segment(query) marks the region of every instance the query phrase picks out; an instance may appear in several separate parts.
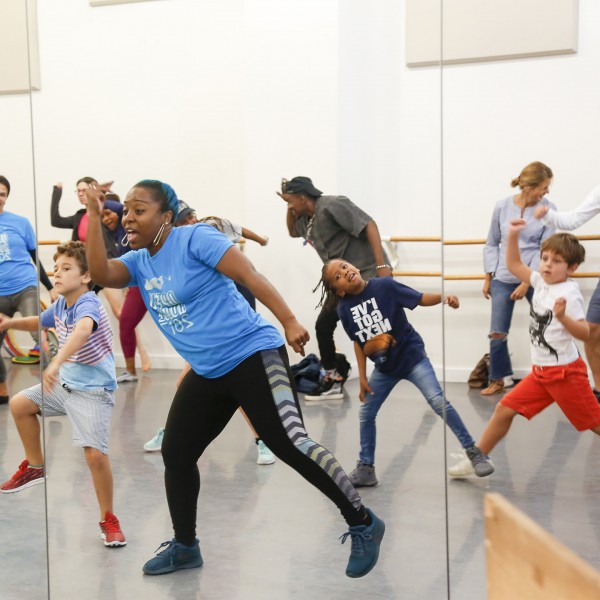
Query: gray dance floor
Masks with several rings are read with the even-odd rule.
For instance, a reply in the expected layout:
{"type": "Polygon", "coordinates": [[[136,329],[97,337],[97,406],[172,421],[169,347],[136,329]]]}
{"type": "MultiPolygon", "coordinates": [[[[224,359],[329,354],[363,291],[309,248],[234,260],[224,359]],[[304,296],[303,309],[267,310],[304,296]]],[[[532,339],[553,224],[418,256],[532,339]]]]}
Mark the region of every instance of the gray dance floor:
{"type": "MultiPolygon", "coordinates": [[[[178,372],[154,369],[136,383],[121,384],[112,423],[111,456],[115,480],[115,509],[129,542],[125,548],[106,549],[100,540],[96,499],[81,450],[72,447],[69,421],[54,417],[46,420],[48,483],[0,498],[0,596],[1,600],[55,598],[257,600],[297,598],[340,600],[349,598],[429,600],[447,598],[481,600],[486,594],[482,499],[487,490],[501,493],[598,569],[600,565],[600,441],[591,433],[578,434],[554,406],[530,423],[519,419],[493,456],[498,471],[482,480],[446,481],[443,424],[409,383],[400,383],[379,414],[377,469],[380,486],[362,491],[363,500],[388,524],[379,563],[369,575],[356,581],[344,575],[350,545],[338,542],[346,527],[335,506],[280,461],[271,466],[256,466],[256,451],[248,428],[239,413],[199,462],[202,484],[199,504],[198,529],[205,565],[201,568],[154,577],[144,576],[140,568],[160,544],[172,536],[164,492],[161,454],[144,453],[142,445],[164,421],[178,372]]],[[[347,471],[354,467],[358,444],[358,414],[357,381],[348,383],[346,400],[302,404],[309,435],[333,451],[347,471]]],[[[476,439],[499,398],[485,399],[462,384],[449,384],[446,392],[476,439]]],[[[24,456],[7,406],[0,407],[0,478],[10,477],[24,456]]],[[[34,367],[12,366],[9,383],[13,392],[31,384],[37,372],[34,367]]],[[[459,446],[451,434],[447,437],[448,461],[459,446]]]]}

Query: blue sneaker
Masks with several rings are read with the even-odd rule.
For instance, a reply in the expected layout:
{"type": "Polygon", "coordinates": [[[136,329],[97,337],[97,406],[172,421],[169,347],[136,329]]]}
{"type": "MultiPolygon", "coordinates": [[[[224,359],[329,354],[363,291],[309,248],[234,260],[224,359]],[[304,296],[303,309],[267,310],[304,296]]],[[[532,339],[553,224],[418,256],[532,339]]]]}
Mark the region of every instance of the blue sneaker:
{"type": "Polygon", "coordinates": [[[178,570],[200,567],[204,564],[200,551],[198,538],[192,546],[182,544],[174,540],[163,542],[156,551],[157,553],[162,547],[166,547],[158,555],[144,564],[143,572],[150,575],[156,575],[168,573],[178,570]]]}
{"type": "Polygon", "coordinates": [[[366,508],[372,522],[370,526],[362,525],[350,527],[348,531],[341,536],[342,543],[346,542],[347,537],[351,535],[351,552],[346,571],[347,577],[358,578],[364,576],[376,565],[378,559],[380,546],[385,530],[385,525],[384,521],[378,518],[370,509],[366,508]]]}

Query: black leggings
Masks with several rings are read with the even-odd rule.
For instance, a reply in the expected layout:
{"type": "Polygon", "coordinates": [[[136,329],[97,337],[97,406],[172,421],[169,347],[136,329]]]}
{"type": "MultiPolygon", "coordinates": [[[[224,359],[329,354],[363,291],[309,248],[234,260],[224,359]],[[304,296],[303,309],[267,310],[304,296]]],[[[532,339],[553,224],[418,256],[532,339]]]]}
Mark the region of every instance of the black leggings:
{"type": "Polygon", "coordinates": [[[227,374],[213,379],[207,379],[190,370],[182,381],[175,395],[167,420],[162,448],[167,498],[176,540],[189,545],[195,540],[197,503],[200,487],[200,477],[197,463],[206,448],[222,431],[240,405],[258,434],[278,458],[290,466],[335,503],[349,526],[360,525],[367,516],[360,498],[333,454],[309,438],[305,430],[296,393],[291,384],[289,365],[285,346],[278,349],[261,351],[249,357],[227,374]]]}

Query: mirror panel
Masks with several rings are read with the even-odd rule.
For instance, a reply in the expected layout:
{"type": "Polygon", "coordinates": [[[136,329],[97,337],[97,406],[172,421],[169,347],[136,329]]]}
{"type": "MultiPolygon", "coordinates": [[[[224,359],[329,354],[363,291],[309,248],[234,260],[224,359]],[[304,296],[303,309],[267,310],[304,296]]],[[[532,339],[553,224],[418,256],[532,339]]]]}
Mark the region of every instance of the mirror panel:
{"type": "MultiPolygon", "coordinates": [[[[10,191],[5,184],[0,185],[0,194],[9,191],[8,197],[0,197],[0,312],[20,317],[19,308],[29,314],[26,297],[34,311],[38,302],[35,270],[28,266],[29,260],[28,251],[35,247],[36,209],[34,178],[30,87],[38,90],[35,12],[35,2],[30,0],[6,0],[0,7],[0,21],[3,25],[0,54],[4,59],[0,68],[0,126],[3,142],[0,146],[0,174],[10,183],[10,191]]],[[[37,600],[48,597],[48,585],[45,486],[34,485],[14,493],[1,493],[0,528],[4,541],[0,555],[0,578],[2,582],[2,597],[11,600],[25,597],[37,600]]],[[[34,364],[28,357],[35,343],[30,333],[10,329],[0,346],[0,356],[4,373],[0,375],[0,398],[13,397],[23,390],[40,383],[40,363],[34,364]],[[23,364],[12,363],[13,356],[23,364]]],[[[17,472],[25,454],[8,402],[1,402],[0,407],[0,481],[5,485],[17,472]]]]}
{"type": "MultiPolygon", "coordinates": [[[[316,296],[310,293],[320,276],[321,262],[313,249],[287,235],[284,206],[274,193],[282,177],[308,176],[327,194],[344,194],[374,218],[383,237],[441,237],[441,82],[439,65],[416,69],[406,67],[403,31],[407,28],[405,2],[239,0],[232,2],[162,1],[95,7],[60,0],[39,6],[44,88],[34,101],[40,238],[67,240],[71,232],[52,227],[49,221],[51,186],[62,181],[61,215],[70,215],[79,209],[74,184],[83,175],[114,181],[113,189],[122,197],[141,178],[155,177],[169,182],[199,216],[219,214],[270,237],[268,248],[247,244],[244,252],[281,292],[313,337],[307,352],[318,352],[314,331],[316,296]]],[[[182,362],[146,316],[140,328],[155,367],[135,383],[120,385],[113,414],[110,451],[115,483],[115,508],[130,544],[117,555],[96,542],[97,505],[87,468],[78,449],[71,447],[71,427],[66,419],[52,418],[56,435],[47,450],[52,479],[48,485],[51,594],[130,589],[133,596],[166,597],[199,593],[200,578],[191,572],[187,579],[142,578],[141,567],[170,529],[160,455],[143,453],[142,445],[164,421],[182,362]]],[[[280,599],[294,595],[297,555],[314,556],[315,538],[306,534],[306,524],[297,518],[298,504],[319,523],[324,544],[339,536],[340,519],[282,463],[264,471],[247,458],[248,427],[237,415],[199,462],[203,484],[199,507],[199,534],[213,566],[201,572],[201,590],[221,589],[225,580],[229,597],[251,589],[262,597],[277,592],[280,599]],[[231,548],[216,550],[222,516],[217,508],[235,513],[231,548]],[[265,581],[253,578],[253,558],[262,543],[273,563],[265,581]]],[[[445,597],[447,589],[444,453],[444,428],[416,388],[405,380],[396,387],[380,417],[378,468],[381,487],[363,492],[364,503],[384,513],[388,526],[386,557],[378,567],[382,596],[445,597]]],[[[342,405],[302,406],[308,433],[333,451],[346,470],[352,470],[358,452],[358,380],[353,380],[342,405]]],[[[403,283],[424,292],[440,292],[441,250],[438,241],[391,241],[403,283]]],[[[407,316],[422,337],[438,377],[442,372],[442,306],[414,310],[407,316]]],[[[326,575],[310,579],[308,593],[329,598],[332,589],[326,575]]],[[[112,324],[118,372],[124,366],[116,321],[105,303],[112,324]]],[[[355,363],[352,345],[338,326],[335,344],[355,363]]],[[[337,594],[352,593],[356,582],[335,579],[337,594]]],[[[327,551],[341,573],[347,558],[345,546],[342,558],[327,551]]],[[[257,309],[274,322],[268,310],[257,309]]]]}
{"type": "MultiPolygon", "coordinates": [[[[596,78],[589,76],[600,67],[600,45],[594,24],[600,19],[600,8],[592,0],[579,1],[577,53],[568,55],[443,66],[444,208],[444,239],[449,240],[483,240],[487,236],[495,203],[518,192],[509,184],[530,161],[541,161],[551,168],[555,176],[548,197],[561,211],[573,210],[598,183],[596,154],[592,149],[600,132],[600,123],[596,117],[600,91],[596,78]]],[[[463,599],[482,598],[486,591],[483,519],[483,494],[488,491],[498,492],[598,568],[597,502],[592,500],[595,476],[591,474],[598,444],[591,433],[578,434],[557,407],[553,405],[530,422],[517,416],[507,437],[491,453],[497,471],[488,478],[449,482],[448,500],[450,580],[451,596],[463,599]]],[[[465,383],[472,368],[489,348],[490,304],[482,295],[483,279],[445,281],[461,297],[461,309],[445,322],[446,385],[454,397],[462,399],[463,417],[478,440],[501,396],[482,397],[479,390],[469,390],[465,383]]],[[[521,378],[531,371],[527,306],[524,300],[516,303],[508,340],[514,378],[521,378]]],[[[482,243],[444,247],[444,275],[483,275],[482,243]]],[[[585,241],[587,256],[580,272],[597,272],[599,241],[585,241]]],[[[597,280],[597,276],[577,279],[583,293],[586,307],[597,280]]],[[[592,220],[574,232],[579,236],[597,232],[597,221],[592,220]]],[[[529,28],[542,28],[544,10],[529,21],[529,28]]],[[[458,449],[450,440],[447,447],[449,466],[457,461],[450,455],[458,449]]],[[[525,18],[520,10],[510,18],[515,22],[525,18]]],[[[475,23],[469,22],[469,31],[480,31],[475,23]]],[[[585,357],[582,343],[577,345],[585,357]]],[[[513,36],[516,45],[520,36],[513,36]]]]}

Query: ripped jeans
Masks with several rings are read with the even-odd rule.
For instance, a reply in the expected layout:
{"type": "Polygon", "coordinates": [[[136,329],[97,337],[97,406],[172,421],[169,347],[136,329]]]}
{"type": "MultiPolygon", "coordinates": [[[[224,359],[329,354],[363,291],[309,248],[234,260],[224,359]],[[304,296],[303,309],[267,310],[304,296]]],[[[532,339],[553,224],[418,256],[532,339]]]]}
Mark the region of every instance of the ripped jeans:
{"type": "MultiPolygon", "coordinates": [[[[513,374],[512,366],[508,350],[507,339],[516,302],[509,297],[520,284],[505,283],[493,278],[491,284],[490,291],[492,303],[492,310],[490,332],[490,359],[489,380],[500,380],[513,374]],[[493,333],[503,334],[503,337],[495,338],[491,337],[493,333]]],[[[527,292],[526,298],[530,305],[534,289],[530,287],[527,292]]]]}

